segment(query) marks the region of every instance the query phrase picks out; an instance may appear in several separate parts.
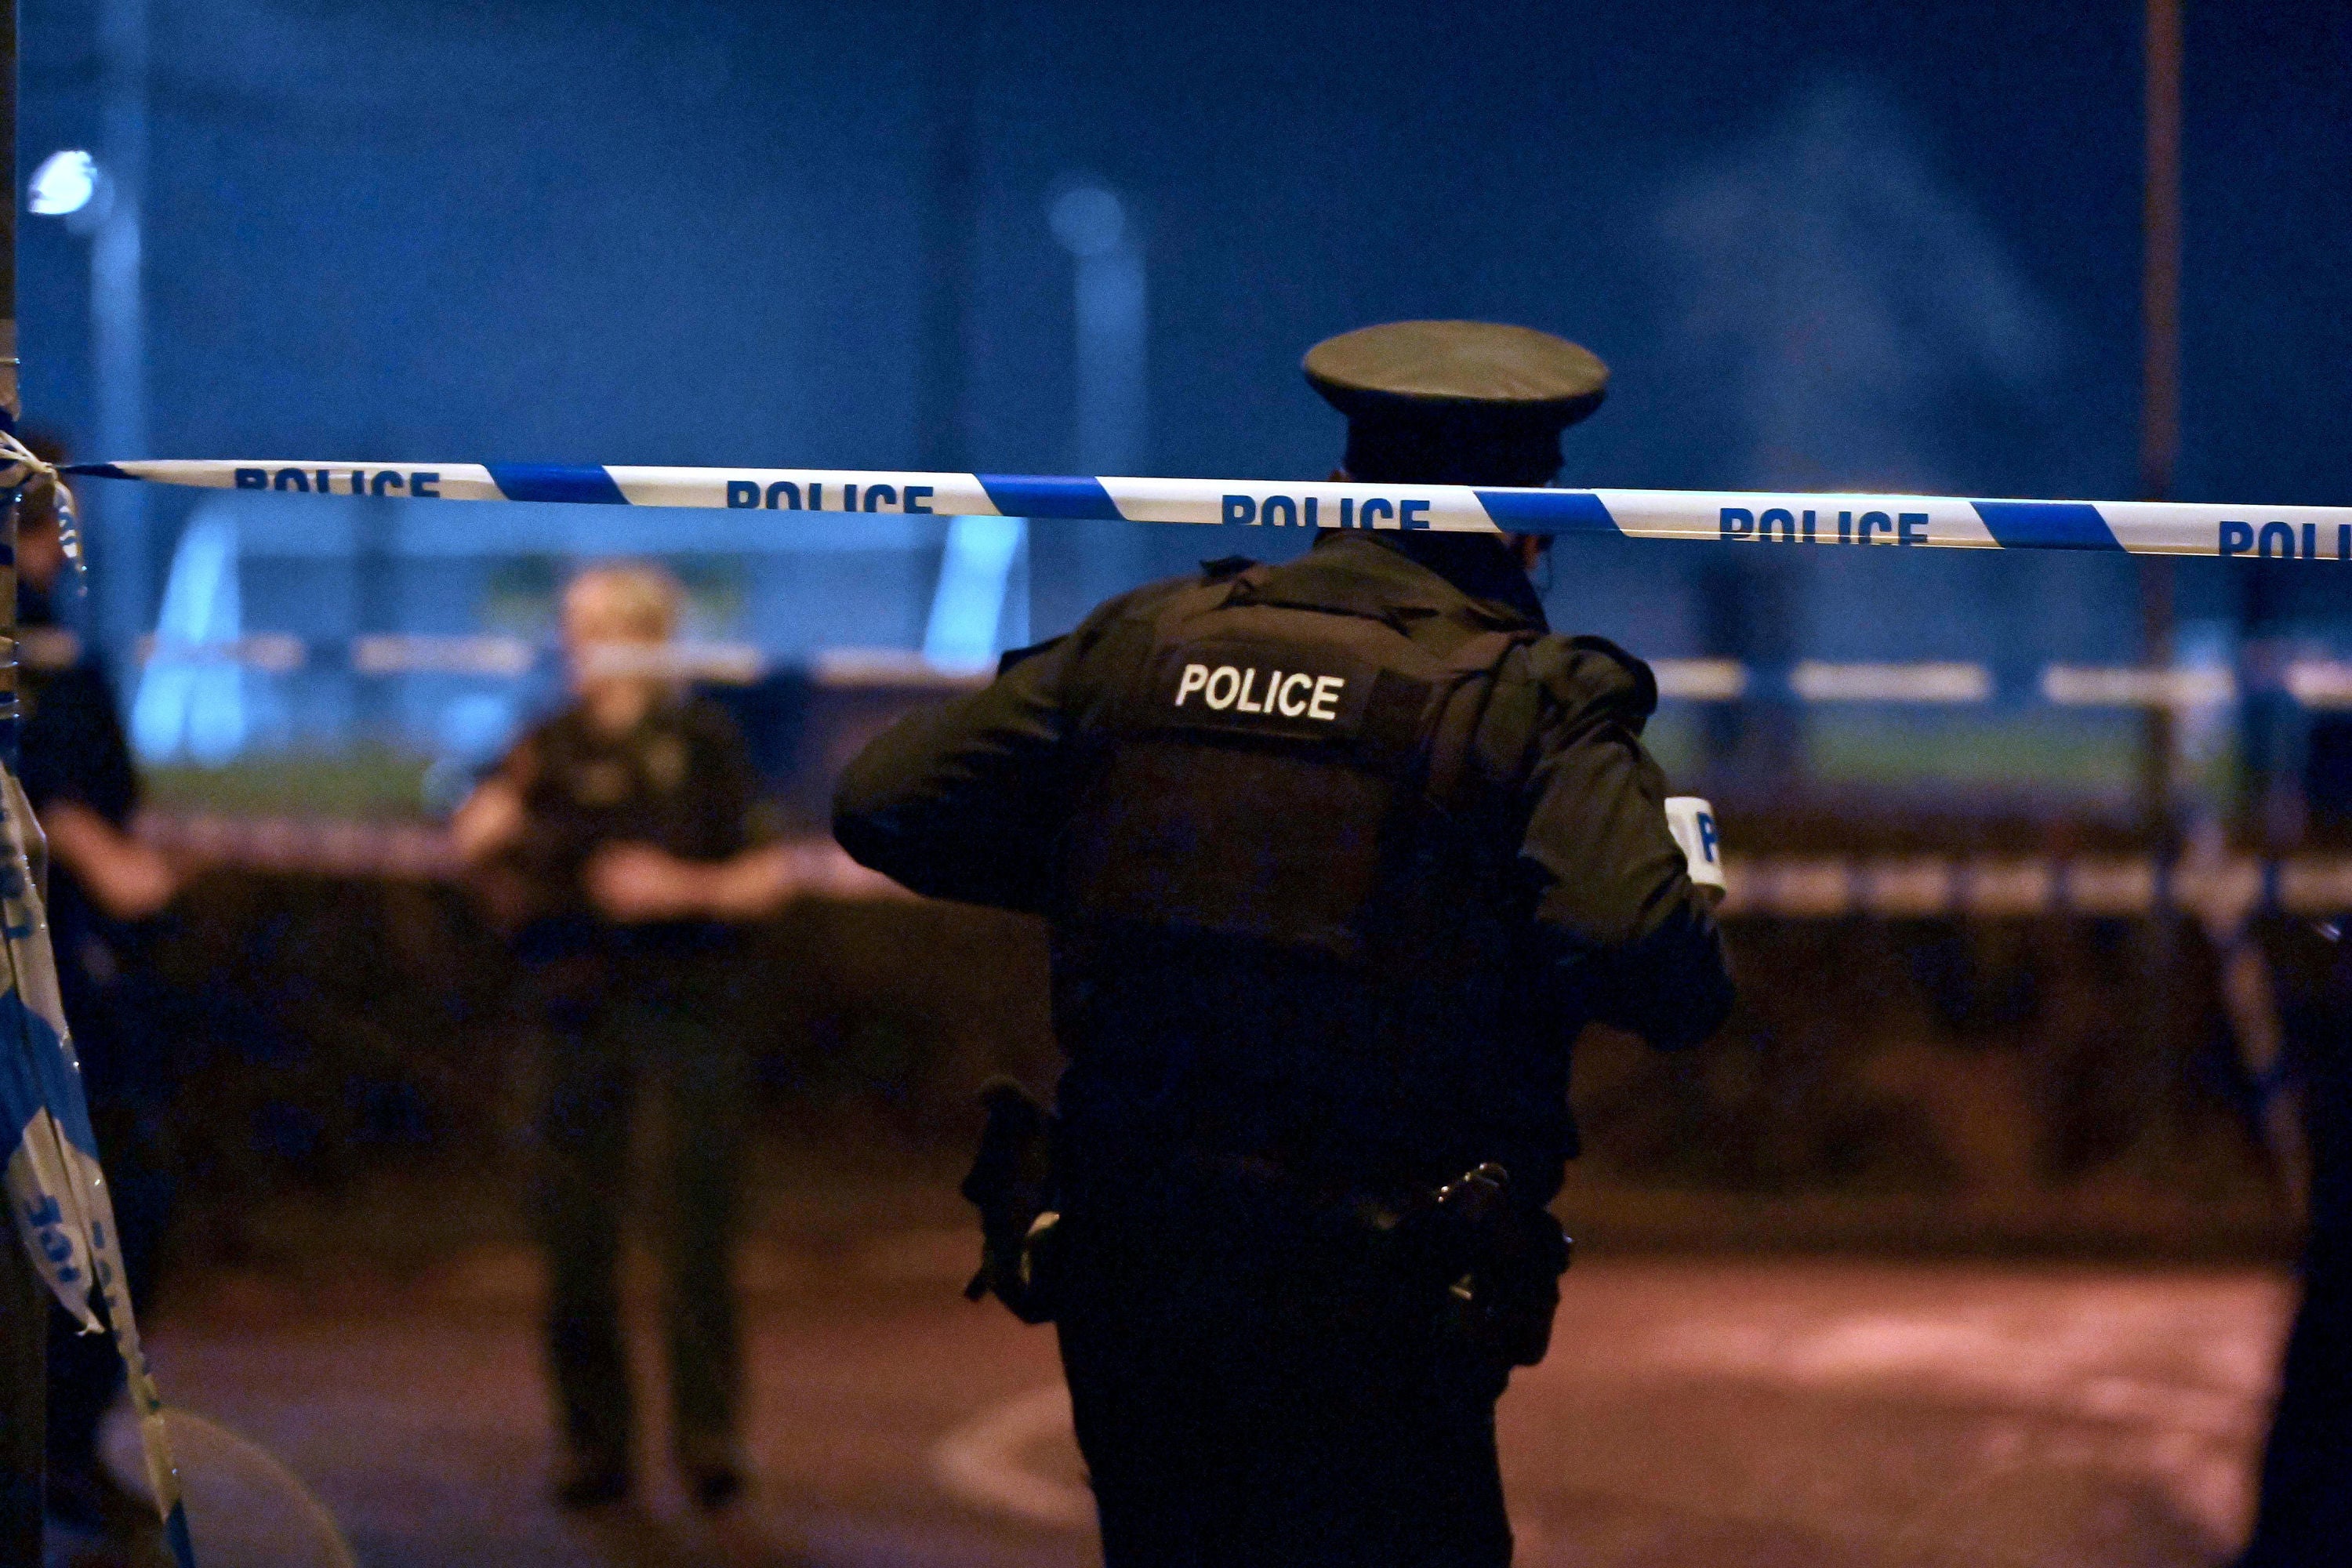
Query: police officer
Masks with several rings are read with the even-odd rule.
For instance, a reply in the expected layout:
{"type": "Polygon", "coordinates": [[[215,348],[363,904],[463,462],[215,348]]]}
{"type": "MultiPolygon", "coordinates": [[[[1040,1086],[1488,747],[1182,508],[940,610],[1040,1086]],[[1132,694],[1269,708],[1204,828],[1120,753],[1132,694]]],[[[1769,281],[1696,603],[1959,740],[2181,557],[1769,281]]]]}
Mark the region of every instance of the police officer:
{"type": "MultiPolygon", "coordinates": [[[[1678,1047],[1711,1034],[1732,997],[1717,928],[1667,827],[1664,780],[1639,741],[1657,692],[1646,666],[1600,638],[1551,636],[1527,574],[1539,543],[1499,535],[1336,531],[1285,565],[1224,561],[1108,602],[1068,636],[1009,658],[991,687],[888,730],[851,765],[835,796],[835,836],[852,856],[922,893],[1037,913],[1051,921],[1054,1022],[1069,1060],[1058,1091],[1046,1208],[1016,1259],[1024,1215],[990,1215],[992,1282],[1029,1317],[1054,1316],[1109,1565],[1505,1564],[1512,1552],[1495,1445],[1494,1405],[1512,1365],[1540,1359],[1567,1249],[1547,1205],[1576,1146],[1566,1098],[1571,1041],[1596,1018],[1678,1047]]],[[[1344,479],[1385,484],[1543,485],[1559,468],[1559,433],[1600,403],[1606,369],[1582,348],[1528,329],[1473,322],[1400,322],[1336,337],[1307,356],[1307,380],[1349,420],[1344,479]]],[[[973,1185],[986,1190],[1019,1162],[985,1154],[973,1185]]]]}
{"type": "MultiPolygon", "coordinates": [[[[167,1120],[173,1085],[171,1056],[158,1026],[159,984],[148,958],[157,920],[178,889],[174,869],[130,831],[141,788],[106,668],[57,616],[52,595],[66,563],[54,494],[34,493],[21,512],[17,552],[22,782],[49,844],[47,911],[60,990],[112,1199],[129,1292],[140,1310],[150,1307],[174,1186],[168,1153],[167,1120]]],[[[99,1457],[98,1439],[102,1415],[122,1387],[123,1368],[110,1336],[88,1333],[54,1304],[49,1310],[48,1510],[59,1521],[87,1531],[139,1519],[145,1510],[121,1491],[99,1457]]],[[[63,453],[37,436],[33,444],[50,461],[63,453]]]]}
{"type": "Polygon", "coordinates": [[[2301,1097],[2304,1149],[2308,1169],[2308,1228],[2302,1269],[2303,1296],[2285,1347],[2277,1403],[2263,1457],[2254,1531],[2238,1568],[2304,1568],[2341,1562],[2352,1542],[2352,913],[2316,922],[2281,917],[2263,922],[2258,933],[2269,973],[2277,1034],[2301,1097]]]}
{"type": "Polygon", "coordinates": [[[756,783],[739,731],[715,701],[686,694],[661,658],[677,618],[677,584],[650,566],[605,566],[581,573],[565,593],[562,631],[573,670],[573,703],[529,732],[460,808],[451,826],[462,857],[477,868],[520,958],[548,1048],[536,1202],[551,1274],[547,1342],[563,1432],[555,1496],[568,1508],[615,1501],[629,1491],[633,1415],[616,1281],[631,1112],[640,1089],[660,1090],[669,1108],[660,1245],[677,1458],[693,1496],[708,1509],[730,1502],[743,1486],[737,1444],[740,1352],[730,1268],[750,1061],[727,1027],[731,951],[728,930],[669,888],[740,857],[747,846],[756,783]],[[606,875],[607,858],[617,858],[625,876],[606,875]]]}

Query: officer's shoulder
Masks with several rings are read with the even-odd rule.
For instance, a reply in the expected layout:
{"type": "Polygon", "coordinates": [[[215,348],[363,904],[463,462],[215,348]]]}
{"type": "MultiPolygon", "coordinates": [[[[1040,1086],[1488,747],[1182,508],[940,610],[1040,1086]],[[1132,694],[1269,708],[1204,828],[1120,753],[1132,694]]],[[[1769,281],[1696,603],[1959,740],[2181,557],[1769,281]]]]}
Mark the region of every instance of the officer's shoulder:
{"type": "Polygon", "coordinates": [[[510,752],[542,752],[552,743],[558,743],[568,727],[566,721],[572,711],[569,704],[562,708],[542,712],[527,720],[517,733],[509,749],[510,752]]]}
{"type": "Polygon", "coordinates": [[[1152,581],[1100,603],[1070,636],[1070,639],[1084,645],[1097,640],[1123,625],[1152,621],[1176,596],[1209,584],[1229,581],[1257,563],[1247,558],[1235,556],[1203,563],[1200,572],[1152,581]]]}
{"type": "Polygon", "coordinates": [[[1062,668],[1079,673],[1081,686],[1095,685],[1148,655],[1163,612],[1184,594],[1231,579],[1256,563],[1244,557],[1232,557],[1202,563],[1201,572],[1152,581],[1101,602],[1069,633],[1032,648],[1016,650],[1000,661],[999,678],[1045,654],[1059,652],[1062,668]]]}
{"type": "Polygon", "coordinates": [[[1527,676],[1540,691],[1556,720],[1570,721],[1626,721],[1638,726],[1655,710],[1658,696],[1655,678],[1648,664],[1604,637],[1552,634],[1528,644],[1525,652],[1527,676]]]}
{"type": "Polygon", "coordinates": [[[735,710],[724,699],[707,689],[691,689],[677,719],[677,732],[689,750],[698,768],[709,766],[740,754],[746,743],[741,724],[735,710]]]}
{"type": "Polygon", "coordinates": [[[583,747],[587,738],[585,715],[577,703],[569,703],[542,713],[526,724],[509,748],[503,764],[509,775],[520,782],[537,777],[545,768],[583,747]]]}
{"type": "Polygon", "coordinates": [[[735,734],[740,727],[732,710],[725,701],[708,690],[690,689],[681,706],[679,719],[681,725],[697,735],[724,736],[735,734]]]}

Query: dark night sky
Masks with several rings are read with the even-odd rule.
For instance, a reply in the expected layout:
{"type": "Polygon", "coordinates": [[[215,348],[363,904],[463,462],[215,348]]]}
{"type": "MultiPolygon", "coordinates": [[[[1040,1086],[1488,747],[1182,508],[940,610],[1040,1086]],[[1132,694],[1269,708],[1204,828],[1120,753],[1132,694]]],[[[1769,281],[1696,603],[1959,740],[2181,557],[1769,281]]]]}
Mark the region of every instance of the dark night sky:
{"type": "MultiPolygon", "coordinates": [[[[1433,5],[1375,0],[982,7],[960,42],[932,5],[155,0],[155,151],[147,210],[155,453],[899,466],[914,461],[928,145],[925,50],[944,47],[976,95],[980,196],[967,459],[981,468],[1059,469],[1071,455],[1069,268],[1044,220],[1055,182],[1090,172],[1127,195],[1149,229],[1152,472],[1313,474],[1329,466],[1339,433],[1295,368],[1316,338],[1376,319],[1422,314],[1503,316],[1578,337],[1615,366],[1611,405],[1570,440],[1569,479],[1626,485],[1871,482],[1985,493],[2123,494],[2133,483],[2137,368],[2140,7],[2130,1],[1433,5]]],[[[2189,5],[2186,498],[2352,501],[2352,6],[2189,5]]],[[[27,404],[37,420],[88,429],[84,243],[37,219],[23,240],[27,404]]],[[[96,134],[92,9],[31,0],[26,8],[26,158],[96,134]]],[[[1954,563],[1937,572],[2001,590],[2003,564],[1954,563]]],[[[2121,593],[2125,579],[2081,563],[2085,591],[2121,593]]],[[[2189,609],[2227,586],[2190,573],[2189,609]]]]}

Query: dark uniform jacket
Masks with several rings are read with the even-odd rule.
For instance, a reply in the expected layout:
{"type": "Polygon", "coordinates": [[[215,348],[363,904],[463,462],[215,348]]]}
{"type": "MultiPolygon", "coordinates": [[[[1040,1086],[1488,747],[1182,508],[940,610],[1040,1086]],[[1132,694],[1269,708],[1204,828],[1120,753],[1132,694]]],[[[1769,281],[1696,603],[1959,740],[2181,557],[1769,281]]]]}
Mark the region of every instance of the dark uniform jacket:
{"type": "MultiPolygon", "coordinates": [[[[69,632],[58,626],[48,596],[27,585],[19,585],[17,615],[27,656],[20,667],[20,779],[37,816],[67,801],[86,808],[120,831],[128,831],[140,800],[140,784],[107,670],[69,632]]],[[[154,1033],[113,1025],[126,1023],[99,1000],[141,955],[145,933],[139,926],[113,920],[97,907],[72,871],[53,858],[49,863],[46,905],[64,999],[89,1094],[94,1103],[129,1097],[161,1100],[169,1072],[154,1033]]]]}
{"type": "MultiPolygon", "coordinates": [[[[1345,789],[1283,793],[1207,752],[1186,752],[1159,774],[1108,772],[1118,704],[1152,655],[1151,626],[1202,578],[1157,583],[1103,605],[1069,636],[1009,662],[987,689],[901,721],[852,763],[835,797],[835,833],[852,857],[922,893],[1039,914],[1053,921],[1055,1026],[1070,1061],[1058,1095],[1068,1183],[1146,1174],[1159,1153],[1208,1151],[1275,1167],[1329,1192],[1433,1184],[1486,1159],[1504,1163],[1522,1200],[1547,1201],[1575,1147],[1566,1099],[1570,1044],[1585,1023],[1599,1018],[1670,1047],[1698,1042],[1720,1025],[1732,994],[1717,928],[1665,824],[1664,776],[1638,741],[1656,695],[1648,668],[1601,639],[1544,636],[1539,610],[1473,596],[1373,537],[1338,534],[1293,563],[1249,574],[1250,600],[1370,618],[1441,654],[1482,635],[1507,650],[1494,676],[1450,809],[1422,813],[1412,852],[1384,863],[1381,926],[1352,952],[1129,917],[1083,890],[1100,879],[1104,780],[1135,795],[1243,790],[1223,811],[1276,814],[1275,837],[1330,846],[1367,830],[1345,789]]],[[[1181,902],[1181,878],[1146,879],[1128,900],[1181,902]]],[[[1150,819],[1151,800],[1116,802],[1113,818],[1150,819]]],[[[1318,889],[1294,880],[1281,897],[1313,905],[1318,889]]],[[[1160,837],[1199,833],[1176,813],[1160,837]]]]}
{"type": "Polygon", "coordinates": [[[710,922],[677,921],[623,927],[605,921],[593,906],[581,878],[591,853],[607,843],[645,842],[688,861],[729,858],[747,844],[757,784],[740,731],[722,708],[704,696],[659,703],[628,733],[609,737],[593,727],[577,707],[567,708],[530,730],[500,764],[500,773],[521,795],[527,823],[520,839],[501,859],[499,899],[520,954],[528,962],[615,956],[625,952],[683,950],[713,945],[725,929],[710,922]]]}

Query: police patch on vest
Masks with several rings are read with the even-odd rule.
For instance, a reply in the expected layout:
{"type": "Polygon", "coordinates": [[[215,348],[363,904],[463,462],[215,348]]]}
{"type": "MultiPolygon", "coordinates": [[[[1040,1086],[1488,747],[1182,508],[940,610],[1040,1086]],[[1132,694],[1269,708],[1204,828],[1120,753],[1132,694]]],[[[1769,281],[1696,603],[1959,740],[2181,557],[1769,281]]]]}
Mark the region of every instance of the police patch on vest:
{"type": "Polygon", "coordinates": [[[1162,650],[1154,671],[1150,707],[1158,724],[1308,739],[1351,739],[1362,727],[1378,671],[1367,662],[1332,649],[1221,641],[1182,644],[1162,650]]]}

